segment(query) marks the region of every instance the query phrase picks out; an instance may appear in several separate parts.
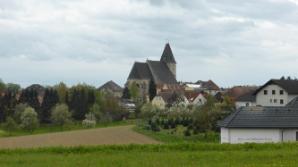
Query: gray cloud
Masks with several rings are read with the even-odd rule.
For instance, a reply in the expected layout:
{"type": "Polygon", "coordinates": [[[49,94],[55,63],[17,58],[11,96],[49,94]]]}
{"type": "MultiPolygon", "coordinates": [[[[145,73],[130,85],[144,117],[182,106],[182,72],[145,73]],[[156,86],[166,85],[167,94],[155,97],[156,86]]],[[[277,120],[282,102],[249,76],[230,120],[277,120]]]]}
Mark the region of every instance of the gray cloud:
{"type": "Polygon", "coordinates": [[[8,82],[16,82],[25,85],[34,83],[53,84],[61,80],[71,84],[79,82],[85,82],[99,86],[102,82],[113,79],[123,85],[134,61],[144,61],[148,59],[159,59],[164,45],[169,40],[178,62],[178,80],[193,81],[200,79],[213,79],[222,86],[229,86],[237,84],[261,84],[270,78],[275,78],[284,75],[296,75],[297,67],[298,39],[295,35],[298,31],[298,2],[294,0],[252,0],[248,1],[228,0],[217,1],[213,0],[125,0],[121,1],[97,0],[82,1],[78,0],[9,0],[0,0],[0,78],[8,82]],[[284,65],[282,69],[277,69],[280,65],[284,65]]]}

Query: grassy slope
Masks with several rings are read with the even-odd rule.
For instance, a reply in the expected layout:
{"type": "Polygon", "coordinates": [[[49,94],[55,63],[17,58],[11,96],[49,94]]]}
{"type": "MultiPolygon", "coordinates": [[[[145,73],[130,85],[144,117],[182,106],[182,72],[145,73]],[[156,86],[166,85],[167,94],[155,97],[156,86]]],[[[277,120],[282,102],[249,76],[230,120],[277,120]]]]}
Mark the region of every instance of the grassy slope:
{"type": "MultiPolygon", "coordinates": [[[[22,136],[36,134],[40,134],[58,132],[67,131],[84,129],[84,128],[81,123],[75,123],[73,124],[68,126],[62,129],[61,128],[60,126],[52,125],[43,125],[35,130],[32,134],[28,132],[21,129],[14,131],[9,135],[9,134],[0,128],[0,137],[5,137],[18,136],[22,136]]],[[[135,124],[135,120],[126,120],[124,121],[119,121],[107,123],[97,123],[96,127],[94,128],[108,127],[115,126],[128,125],[135,124]]]]}
{"type": "Polygon", "coordinates": [[[122,146],[110,146],[88,147],[64,148],[33,149],[8,151],[2,150],[0,152],[0,162],[1,166],[65,166],[101,166],[114,167],[123,166],[138,167],[140,166],[145,167],[154,166],[158,167],[169,166],[175,167],[186,166],[191,166],[195,167],[200,166],[296,166],[298,162],[297,156],[298,154],[298,144],[267,144],[257,145],[253,144],[239,145],[202,144],[168,144],[166,145],[148,145],[142,146],[138,145],[122,146]]]}

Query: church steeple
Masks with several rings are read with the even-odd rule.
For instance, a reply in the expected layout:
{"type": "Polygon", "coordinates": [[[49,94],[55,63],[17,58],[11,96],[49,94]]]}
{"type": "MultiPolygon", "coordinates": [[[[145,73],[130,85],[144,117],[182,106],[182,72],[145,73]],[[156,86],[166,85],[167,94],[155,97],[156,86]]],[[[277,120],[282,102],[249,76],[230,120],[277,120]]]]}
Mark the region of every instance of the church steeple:
{"type": "Polygon", "coordinates": [[[160,61],[165,63],[176,79],[176,62],[173,54],[169,43],[166,43],[163,53],[161,57],[160,61]]]}
{"type": "Polygon", "coordinates": [[[170,46],[169,43],[166,43],[163,53],[161,57],[160,61],[167,63],[171,63],[176,64],[175,58],[174,57],[170,46]]]}

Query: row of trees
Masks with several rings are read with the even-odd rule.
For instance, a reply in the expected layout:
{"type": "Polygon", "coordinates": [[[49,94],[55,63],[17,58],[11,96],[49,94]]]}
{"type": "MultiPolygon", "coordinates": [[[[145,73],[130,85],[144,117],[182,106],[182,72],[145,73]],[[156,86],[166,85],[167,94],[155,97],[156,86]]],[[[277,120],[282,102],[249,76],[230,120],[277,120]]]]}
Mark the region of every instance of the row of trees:
{"type": "MultiPolygon", "coordinates": [[[[57,105],[61,105],[66,106],[72,120],[77,121],[82,121],[86,119],[86,115],[90,114],[88,118],[96,118],[96,121],[105,121],[120,120],[127,116],[128,112],[124,111],[121,107],[118,99],[111,94],[101,92],[94,87],[84,84],[79,84],[69,88],[63,83],[61,83],[52,87],[48,87],[44,88],[38,85],[34,85],[22,90],[20,86],[15,84],[5,84],[0,80],[0,122],[5,122],[8,118],[13,119],[17,122],[19,118],[15,115],[20,115],[21,111],[24,111],[24,107],[32,107],[36,113],[39,122],[43,124],[49,123],[53,123],[53,119],[51,117],[53,110],[57,105]]],[[[89,121],[85,121],[85,123],[89,121]]]]}

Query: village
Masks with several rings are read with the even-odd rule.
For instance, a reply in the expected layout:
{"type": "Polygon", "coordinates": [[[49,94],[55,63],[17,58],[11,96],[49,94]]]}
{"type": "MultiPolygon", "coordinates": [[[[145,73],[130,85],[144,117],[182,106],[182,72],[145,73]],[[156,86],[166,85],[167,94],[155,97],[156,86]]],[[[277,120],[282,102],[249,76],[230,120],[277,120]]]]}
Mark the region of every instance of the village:
{"type": "MultiPolygon", "coordinates": [[[[215,131],[220,132],[220,143],[241,143],[254,142],[258,143],[271,142],[285,142],[298,140],[298,80],[287,77],[282,77],[279,79],[271,79],[262,86],[235,86],[231,88],[223,88],[219,86],[211,80],[205,81],[199,80],[195,83],[177,81],[176,68],[177,63],[169,43],[167,43],[164,48],[159,61],[147,60],[144,62],[135,62],[128,76],[126,84],[123,87],[111,80],[94,90],[101,94],[101,98],[105,98],[106,102],[98,102],[96,93],[93,95],[89,93],[93,91],[88,84],[85,92],[89,94],[87,100],[78,98],[84,94],[79,94],[80,90],[84,91],[84,85],[79,85],[68,90],[67,86],[61,83],[53,88],[47,88],[37,84],[32,85],[24,89],[15,84],[8,84],[6,88],[1,90],[1,120],[4,121],[14,112],[14,103],[18,109],[18,104],[25,104],[30,106],[39,113],[40,123],[49,123],[53,121],[49,118],[52,108],[56,103],[65,104],[72,110],[72,117],[76,120],[82,120],[91,124],[85,126],[92,126],[103,119],[119,120],[131,117],[137,118],[145,112],[151,112],[152,115],[148,117],[150,129],[154,131],[160,131],[160,129],[172,125],[172,122],[179,122],[180,118],[191,120],[183,131],[186,136],[200,132],[215,131]],[[215,116],[211,118],[197,118],[190,113],[198,111],[205,112],[215,116]],[[179,116],[168,118],[171,113],[171,111],[179,116]],[[166,124],[160,124],[160,121],[166,121],[166,124]],[[219,112],[214,115],[213,109],[219,112]],[[205,108],[211,104],[213,108],[205,108]],[[100,112],[105,116],[97,116],[100,112]],[[157,115],[166,115],[161,117],[156,118],[157,115]],[[185,112],[188,117],[182,116],[185,112]],[[212,126],[205,126],[206,123],[212,126]],[[84,105],[82,101],[87,101],[84,105]],[[111,105],[106,107],[106,103],[111,105]],[[89,111],[90,104],[92,109],[89,111]],[[165,114],[168,110],[170,113],[165,114]]],[[[18,119],[14,116],[10,117],[18,119]]]]}

